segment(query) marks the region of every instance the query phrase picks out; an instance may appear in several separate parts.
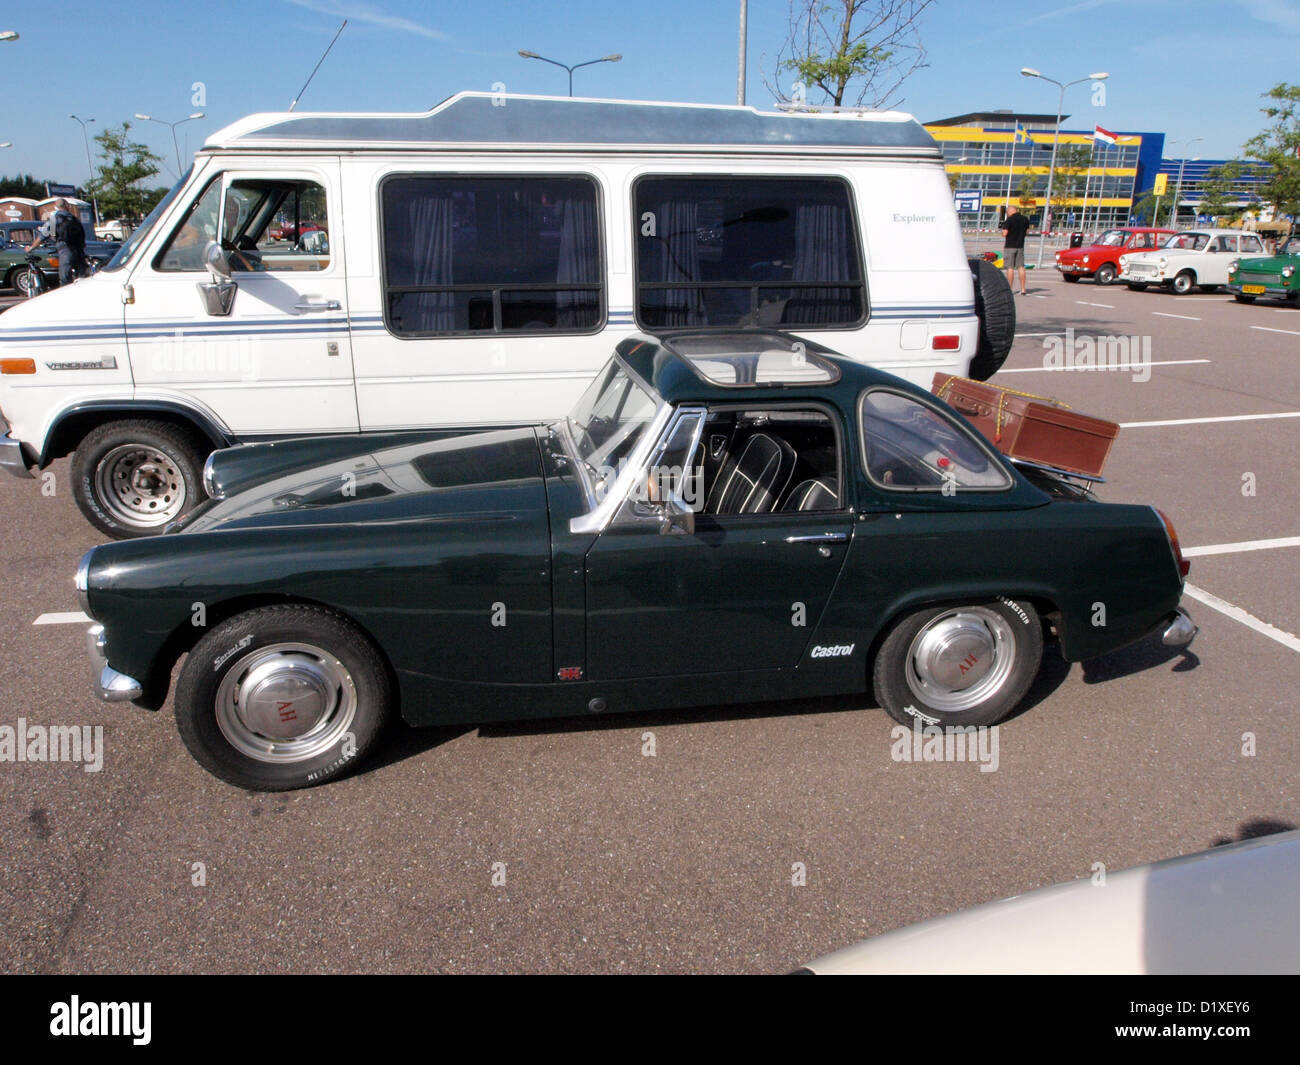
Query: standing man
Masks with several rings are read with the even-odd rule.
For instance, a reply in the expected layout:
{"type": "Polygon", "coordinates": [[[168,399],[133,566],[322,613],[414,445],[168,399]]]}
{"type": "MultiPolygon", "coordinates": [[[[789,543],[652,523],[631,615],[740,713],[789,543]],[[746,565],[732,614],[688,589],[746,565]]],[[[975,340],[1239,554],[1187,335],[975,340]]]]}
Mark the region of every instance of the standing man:
{"type": "Polygon", "coordinates": [[[1019,212],[1018,206],[1009,206],[1006,217],[1000,227],[1005,232],[1004,253],[1004,265],[1009,286],[1015,288],[1015,268],[1019,269],[1020,294],[1026,294],[1026,270],[1024,260],[1024,251],[1025,237],[1030,225],[1029,221],[1019,212]]]}
{"type": "Polygon", "coordinates": [[[86,263],[84,254],[85,242],[84,228],[76,215],[71,212],[66,199],[57,199],[55,206],[55,211],[40,228],[36,240],[25,249],[31,253],[45,238],[55,240],[59,269],[59,286],[67,285],[72,278],[84,276],[86,263]]]}

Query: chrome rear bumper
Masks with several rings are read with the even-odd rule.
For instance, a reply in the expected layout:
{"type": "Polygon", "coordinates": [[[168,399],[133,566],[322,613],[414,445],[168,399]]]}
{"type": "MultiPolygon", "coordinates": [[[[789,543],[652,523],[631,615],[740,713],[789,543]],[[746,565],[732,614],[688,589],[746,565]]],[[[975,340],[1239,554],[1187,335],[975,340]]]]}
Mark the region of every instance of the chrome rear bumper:
{"type": "Polygon", "coordinates": [[[144,688],[140,682],[113,669],[108,665],[105,655],[104,626],[96,623],[87,630],[87,648],[92,667],[92,686],[97,697],[103,702],[129,702],[141,697],[144,688]]]}
{"type": "Polygon", "coordinates": [[[1190,643],[1198,631],[1198,628],[1184,609],[1179,607],[1168,623],[1162,635],[1162,642],[1168,646],[1184,646],[1190,643]]]}

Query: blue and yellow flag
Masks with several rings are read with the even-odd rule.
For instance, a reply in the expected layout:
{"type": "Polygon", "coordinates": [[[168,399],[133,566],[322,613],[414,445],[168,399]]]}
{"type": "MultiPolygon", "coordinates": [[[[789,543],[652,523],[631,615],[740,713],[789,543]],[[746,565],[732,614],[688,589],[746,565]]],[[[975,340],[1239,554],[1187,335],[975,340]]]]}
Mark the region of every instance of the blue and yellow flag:
{"type": "Polygon", "coordinates": [[[1027,132],[1021,124],[1017,121],[1015,125],[1014,138],[1014,143],[1024,143],[1029,142],[1030,138],[1027,132]]]}

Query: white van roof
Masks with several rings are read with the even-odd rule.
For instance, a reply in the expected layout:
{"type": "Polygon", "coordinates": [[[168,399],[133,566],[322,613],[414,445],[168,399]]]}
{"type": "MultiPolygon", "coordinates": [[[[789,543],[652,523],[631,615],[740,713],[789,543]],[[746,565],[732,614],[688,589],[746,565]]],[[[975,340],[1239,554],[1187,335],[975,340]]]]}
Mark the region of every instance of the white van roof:
{"type": "Polygon", "coordinates": [[[911,115],[891,111],[838,113],[760,112],[754,107],[608,100],[461,92],[423,113],[265,113],[248,116],[210,135],[204,149],[240,149],[445,150],[461,148],[523,150],[643,148],[790,151],[814,149],[853,154],[898,154],[940,156],[936,142],[911,115]]]}

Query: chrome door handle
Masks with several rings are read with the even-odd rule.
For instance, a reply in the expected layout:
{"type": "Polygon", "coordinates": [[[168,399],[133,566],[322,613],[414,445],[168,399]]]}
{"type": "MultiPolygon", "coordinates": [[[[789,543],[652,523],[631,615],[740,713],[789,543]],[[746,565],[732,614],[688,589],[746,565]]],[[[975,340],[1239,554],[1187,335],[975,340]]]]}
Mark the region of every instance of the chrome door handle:
{"type": "Polygon", "coordinates": [[[336,311],[341,310],[341,302],[337,300],[328,300],[323,302],[301,302],[294,305],[295,310],[302,313],[336,311]]]}
{"type": "Polygon", "coordinates": [[[839,543],[847,542],[849,534],[842,532],[825,533],[797,536],[789,536],[785,538],[785,543],[811,543],[816,544],[839,543]]]}

